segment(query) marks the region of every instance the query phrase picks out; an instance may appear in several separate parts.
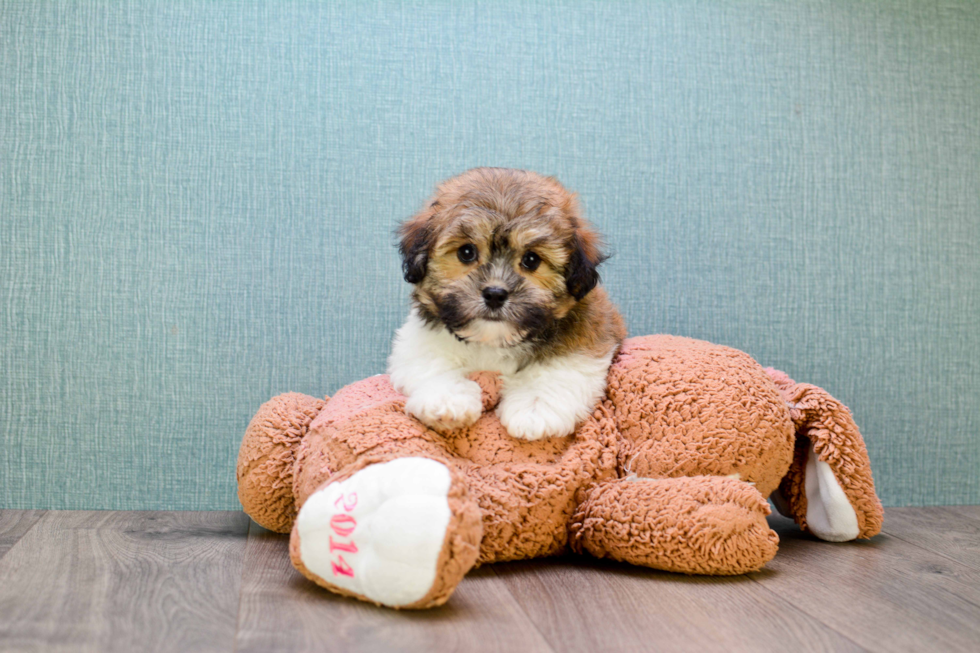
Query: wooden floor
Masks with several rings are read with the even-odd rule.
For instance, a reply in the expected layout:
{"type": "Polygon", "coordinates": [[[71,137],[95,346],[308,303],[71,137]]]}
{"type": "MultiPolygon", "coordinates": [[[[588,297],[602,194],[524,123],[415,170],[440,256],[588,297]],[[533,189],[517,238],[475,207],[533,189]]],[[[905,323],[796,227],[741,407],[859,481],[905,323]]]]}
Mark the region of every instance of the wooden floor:
{"type": "Polygon", "coordinates": [[[688,577],[577,557],[492,565],[471,572],[445,607],[423,612],[396,612],[333,596],[300,577],[289,564],[286,537],[264,531],[241,513],[0,511],[0,651],[601,651],[713,650],[722,651],[980,651],[980,507],[888,509],[883,533],[870,541],[834,545],[814,540],[783,518],[770,518],[781,539],[780,552],[763,572],[736,578],[688,577]]]}

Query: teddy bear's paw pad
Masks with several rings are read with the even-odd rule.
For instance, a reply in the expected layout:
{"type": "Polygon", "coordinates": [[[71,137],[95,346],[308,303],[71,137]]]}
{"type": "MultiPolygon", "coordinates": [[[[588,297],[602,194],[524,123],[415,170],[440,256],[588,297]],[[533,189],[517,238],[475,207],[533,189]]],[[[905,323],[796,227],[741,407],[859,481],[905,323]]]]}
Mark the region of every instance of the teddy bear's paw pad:
{"type": "Polygon", "coordinates": [[[451,483],[450,473],[444,464],[425,458],[402,458],[369,466],[343,481],[333,483],[311,495],[301,509],[297,519],[301,559],[306,568],[326,583],[391,607],[405,606],[423,599],[433,586],[451,515],[447,498],[451,483]]]}

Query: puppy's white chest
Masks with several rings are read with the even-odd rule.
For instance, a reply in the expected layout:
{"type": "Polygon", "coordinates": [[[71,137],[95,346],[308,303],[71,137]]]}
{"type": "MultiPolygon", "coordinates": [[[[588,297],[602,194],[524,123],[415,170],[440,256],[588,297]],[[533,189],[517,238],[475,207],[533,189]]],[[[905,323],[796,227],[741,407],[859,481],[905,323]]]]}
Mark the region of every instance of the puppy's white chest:
{"type": "Polygon", "coordinates": [[[462,348],[461,357],[463,366],[467,372],[478,371],[492,371],[507,375],[513,375],[520,367],[521,360],[517,353],[509,351],[507,349],[476,344],[456,343],[462,348]]]}

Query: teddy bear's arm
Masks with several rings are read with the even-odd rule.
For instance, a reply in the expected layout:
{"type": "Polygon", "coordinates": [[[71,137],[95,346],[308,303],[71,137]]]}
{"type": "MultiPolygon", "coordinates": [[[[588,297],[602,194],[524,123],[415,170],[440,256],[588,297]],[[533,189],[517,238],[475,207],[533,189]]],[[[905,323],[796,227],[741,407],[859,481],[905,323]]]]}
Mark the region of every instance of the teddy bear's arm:
{"type": "Polygon", "coordinates": [[[703,476],[652,479],[632,476],[598,483],[575,513],[570,528],[570,544],[573,550],[663,570],[693,574],[736,575],[760,569],[775,555],[779,538],[768,526],[766,519],[769,509],[767,502],[752,485],[729,477],[703,476]]]}
{"type": "Polygon", "coordinates": [[[293,493],[293,477],[296,452],[311,423],[327,404],[327,399],[321,399],[298,393],[285,393],[270,400],[261,407],[249,424],[240,447],[237,467],[238,495],[245,511],[254,520],[267,529],[281,533],[290,532],[297,510],[293,493]]]}

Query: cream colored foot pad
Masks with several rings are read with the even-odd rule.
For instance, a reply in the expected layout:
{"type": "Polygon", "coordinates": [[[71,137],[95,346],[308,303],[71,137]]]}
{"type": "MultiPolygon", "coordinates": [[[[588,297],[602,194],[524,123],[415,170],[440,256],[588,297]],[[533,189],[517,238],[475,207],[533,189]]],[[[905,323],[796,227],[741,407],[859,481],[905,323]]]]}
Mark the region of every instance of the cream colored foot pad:
{"type": "Polygon", "coordinates": [[[809,530],[818,537],[827,541],[842,542],[856,539],[859,533],[857,516],[844,491],[838,482],[829,464],[819,460],[811,442],[807,461],[805,475],[805,492],[807,500],[806,523],[809,530]]]}
{"type": "Polygon", "coordinates": [[[391,607],[408,605],[421,599],[428,593],[436,577],[436,567],[451,515],[447,499],[451,481],[449,471],[443,464],[430,459],[413,457],[399,459],[369,466],[344,481],[333,483],[312,495],[304,504],[297,518],[301,559],[308,570],[331,584],[391,607]]]}

